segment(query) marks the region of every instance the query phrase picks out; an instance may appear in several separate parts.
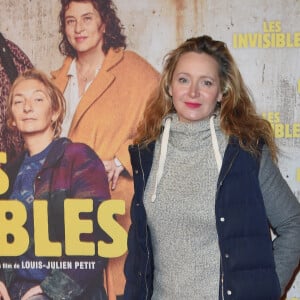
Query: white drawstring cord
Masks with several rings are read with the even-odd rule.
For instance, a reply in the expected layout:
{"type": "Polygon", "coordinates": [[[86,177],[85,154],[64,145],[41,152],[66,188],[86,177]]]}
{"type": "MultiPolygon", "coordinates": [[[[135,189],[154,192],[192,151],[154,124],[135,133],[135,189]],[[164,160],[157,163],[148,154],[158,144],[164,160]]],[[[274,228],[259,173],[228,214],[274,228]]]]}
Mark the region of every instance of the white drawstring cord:
{"type": "Polygon", "coordinates": [[[165,162],[167,153],[167,150],[169,137],[171,122],[171,118],[167,118],[165,122],[164,130],[162,136],[161,144],[160,155],[157,172],[156,175],[154,190],[154,191],[151,198],[151,202],[154,202],[156,198],[157,187],[161,179],[163,172],[165,162]]]}
{"type": "Polygon", "coordinates": [[[216,116],[215,114],[210,117],[210,127],[212,142],[214,153],[218,169],[219,173],[220,172],[222,163],[222,158],[220,152],[219,147],[215,130],[214,122],[214,118],[216,118],[216,116]]]}
{"type": "MultiPolygon", "coordinates": [[[[171,123],[171,118],[167,118],[165,122],[164,130],[162,136],[160,154],[157,172],[156,174],[154,190],[151,198],[151,202],[155,202],[156,197],[157,187],[161,179],[163,172],[164,166],[166,159],[168,143],[171,123]]],[[[210,127],[213,149],[219,173],[220,172],[222,164],[222,158],[219,149],[219,147],[215,130],[214,121],[214,117],[215,119],[216,115],[212,115],[210,119],[210,127]]]]}

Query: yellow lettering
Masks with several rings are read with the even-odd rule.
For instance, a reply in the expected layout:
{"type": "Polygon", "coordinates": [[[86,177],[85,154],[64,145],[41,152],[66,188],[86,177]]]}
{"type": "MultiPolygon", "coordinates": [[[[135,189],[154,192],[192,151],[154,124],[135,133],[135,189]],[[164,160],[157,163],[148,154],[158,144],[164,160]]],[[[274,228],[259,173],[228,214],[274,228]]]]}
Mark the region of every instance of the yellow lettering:
{"type": "Polygon", "coordinates": [[[289,124],[286,124],[284,125],[285,129],[285,138],[292,138],[293,136],[293,132],[291,132],[290,128],[291,130],[291,128],[289,124]]]}
{"type": "Polygon", "coordinates": [[[280,112],[274,112],[274,123],[279,123],[280,121],[280,112]]]}
{"type": "Polygon", "coordinates": [[[252,34],[250,34],[248,35],[249,43],[249,44],[251,48],[255,48],[257,45],[258,38],[258,34],[256,33],[252,34]]]}
{"type": "Polygon", "coordinates": [[[263,24],[263,31],[267,33],[268,31],[269,33],[269,29],[268,22],[264,21],[263,24]]]}
{"type": "Polygon", "coordinates": [[[26,221],[27,217],[26,209],[24,205],[19,201],[15,200],[2,200],[0,203],[0,246],[0,256],[18,256],[23,254],[27,249],[29,245],[29,237],[27,232],[25,228],[23,227],[26,221]]]}
{"type": "Polygon", "coordinates": [[[279,21],[275,21],[274,24],[274,31],[277,32],[281,32],[281,22],[279,21]]]}
{"type": "Polygon", "coordinates": [[[277,123],[271,123],[271,125],[274,131],[275,138],[299,138],[300,136],[300,123],[289,124],[277,123]]]}
{"type": "Polygon", "coordinates": [[[271,46],[270,34],[267,33],[263,35],[263,48],[270,48],[271,46]]]}
{"type": "Polygon", "coordinates": [[[300,168],[297,168],[296,171],[296,181],[300,182],[300,168]]]}
{"type": "Polygon", "coordinates": [[[233,35],[233,46],[234,48],[238,48],[237,39],[237,35],[235,32],[233,35]]]}
{"type": "Polygon", "coordinates": [[[257,42],[257,46],[258,48],[262,48],[264,46],[262,44],[263,40],[262,36],[264,36],[260,33],[257,33],[258,37],[257,42]]]}
{"type": "Polygon", "coordinates": [[[5,152],[0,152],[0,195],[5,193],[8,189],[9,185],[9,179],[7,175],[1,168],[1,164],[2,164],[6,163],[7,159],[6,154],[5,152]]]}
{"type": "Polygon", "coordinates": [[[274,114],[276,113],[272,112],[268,112],[267,116],[267,120],[271,123],[276,123],[274,119],[274,114]]]}
{"type": "Polygon", "coordinates": [[[283,124],[279,123],[275,124],[274,125],[275,137],[278,138],[283,138],[284,136],[284,128],[283,124]]]}
{"type": "Polygon", "coordinates": [[[279,123],[280,121],[280,112],[270,112],[266,113],[262,113],[263,118],[267,120],[271,123],[279,123]]]}
{"type": "Polygon", "coordinates": [[[33,204],[34,226],[34,232],[35,256],[47,256],[58,257],[62,255],[62,250],[61,243],[57,242],[51,242],[49,239],[48,213],[48,202],[45,200],[34,200],[33,204]]]}
{"type": "Polygon", "coordinates": [[[293,45],[291,38],[291,34],[289,33],[288,33],[286,35],[286,47],[290,48],[294,47],[294,43],[293,45]]]}
{"type": "Polygon", "coordinates": [[[238,34],[239,41],[238,44],[238,48],[247,48],[248,46],[248,35],[246,34],[238,34]]]}
{"type": "Polygon", "coordinates": [[[65,218],[65,250],[67,255],[78,255],[91,256],[95,255],[95,244],[92,242],[82,242],[80,239],[80,235],[86,233],[92,234],[93,230],[93,221],[86,219],[80,219],[79,214],[84,212],[89,213],[93,211],[93,199],[66,199],[64,204],[65,218]]]}
{"type": "Polygon", "coordinates": [[[290,33],[291,32],[285,33],[281,32],[281,21],[273,21],[269,22],[263,22],[263,33],[256,32],[254,33],[233,33],[233,47],[236,48],[285,48],[300,47],[300,32],[290,33]]]}
{"type": "Polygon", "coordinates": [[[263,24],[263,28],[264,32],[268,33],[271,32],[280,32],[281,30],[281,22],[279,21],[270,21],[268,22],[264,21],[263,24]]]}
{"type": "Polygon", "coordinates": [[[300,32],[296,32],[295,34],[294,32],[294,47],[300,47],[300,32]]]}
{"type": "Polygon", "coordinates": [[[294,123],[293,126],[293,130],[292,128],[293,133],[293,137],[295,138],[299,138],[300,136],[300,123],[294,123]]]}
{"type": "Polygon", "coordinates": [[[113,200],[109,201],[104,201],[98,210],[98,222],[101,228],[112,238],[113,241],[110,245],[102,241],[98,241],[98,255],[104,257],[118,257],[124,254],[127,250],[127,233],[123,227],[121,227],[113,217],[114,214],[121,214],[121,215],[125,214],[125,200],[113,200]]]}
{"type": "MultiPolygon", "coordinates": [[[[64,225],[61,229],[65,234],[65,254],[71,256],[94,256],[96,253],[96,242],[98,243],[98,255],[104,257],[117,257],[123,255],[127,250],[127,231],[113,218],[117,214],[125,214],[125,201],[121,200],[107,200],[100,204],[97,211],[97,221],[88,219],[87,214],[93,213],[95,209],[93,199],[64,199],[64,225]],[[85,236],[91,235],[96,225],[98,225],[112,238],[112,243],[105,243],[104,241],[86,241],[85,236]]],[[[25,205],[21,202],[17,200],[0,200],[0,256],[19,256],[23,254],[28,250],[29,244],[29,234],[24,226],[27,219],[27,211],[25,205]]],[[[34,200],[33,205],[33,217],[34,233],[33,235],[35,252],[35,256],[56,257],[62,256],[62,245],[63,241],[51,241],[49,233],[50,230],[49,225],[48,201],[44,200],[34,200]]]]}
{"type": "Polygon", "coordinates": [[[283,33],[280,33],[276,34],[276,46],[277,48],[281,48],[285,47],[285,35],[283,33]]]}
{"type": "Polygon", "coordinates": [[[270,21],[269,24],[270,32],[276,32],[275,21],[270,21]]]}
{"type": "Polygon", "coordinates": [[[275,33],[271,33],[271,45],[273,48],[276,47],[276,34],[275,33]]]}

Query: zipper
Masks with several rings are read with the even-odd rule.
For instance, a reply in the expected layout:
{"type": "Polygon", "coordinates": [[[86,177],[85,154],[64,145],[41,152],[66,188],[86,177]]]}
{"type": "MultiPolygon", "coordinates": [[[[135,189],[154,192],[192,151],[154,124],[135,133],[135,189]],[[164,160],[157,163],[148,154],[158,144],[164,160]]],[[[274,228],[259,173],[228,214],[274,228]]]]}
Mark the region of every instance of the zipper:
{"type": "MultiPolygon", "coordinates": [[[[148,244],[148,238],[147,221],[146,224],[145,231],[146,239],[146,243],[147,255],[147,259],[145,268],[144,273],[144,278],[146,290],[146,295],[145,300],[149,299],[148,298],[149,290],[147,285],[146,272],[149,264],[149,260],[150,256],[148,244]]],[[[143,183],[143,191],[142,200],[144,197],[144,192],[146,183],[145,182],[145,176],[143,168],[142,163],[141,155],[139,146],[138,145],[138,150],[139,160],[140,168],[142,173],[143,183]]]]}
{"type": "MultiPolygon", "coordinates": [[[[236,157],[237,157],[238,153],[238,151],[233,157],[231,160],[229,165],[223,177],[220,181],[218,185],[216,195],[216,199],[218,199],[218,194],[219,196],[220,189],[223,184],[224,181],[231,169],[236,157]]],[[[219,256],[221,256],[220,260],[221,268],[221,276],[220,280],[221,282],[221,299],[223,300],[225,299],[224,294],[224,275],[222,259],[222,255],[219,256]]]]}
{"type": "Polygon", "coordinates": [[[224,181],[228,174],[231,169],[236,157],[237,157],[238,153],[238,151],[234,156],[230,162],[230,163],[226,171],[226,172],[223,177],[220,181],[217,187],[216,196],[216,200],[218,197],[220,189],[223,184],[224,181]]]}
{"type": "MultiPolygon", "coordinates": [[[[223,269],[222,267],[221,280],[221,294],[222,300],[226,299],[224,297],[224,276],[223,269]]],[[[221,260],[221,266],[222,264],[222,258],[221,260]]]]}
{"type": "Polygon", "coordinates": [[[142,165],[142,163],[140,149],[139,144],[138,146],[139,161],[141,172],[142,170],[143,182],[143,192],[145,189],[145,177],[142,165]]]}

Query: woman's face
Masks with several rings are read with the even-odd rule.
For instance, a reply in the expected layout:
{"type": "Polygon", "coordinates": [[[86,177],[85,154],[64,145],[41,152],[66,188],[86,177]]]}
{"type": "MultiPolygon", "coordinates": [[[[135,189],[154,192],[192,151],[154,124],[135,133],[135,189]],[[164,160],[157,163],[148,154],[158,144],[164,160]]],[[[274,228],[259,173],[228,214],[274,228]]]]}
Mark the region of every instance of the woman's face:
{"type": "Polygon", "coordinates": [[[13,124],[21,133],[23,137],[40,135],[42,136],[47,135],[52,136],[53,132],[52,123],[57,120],[58,114],[53,112],[51,100],[49,95],[44,85],[40,81],[33,79],[27,79],[18,83],[13,90],[11,108],[13,119],[13,124]]]}
{"type": "Polygon", "coordinates": [[[217,101],[221,101],[222,94],[221,93],[220,88],[219,67],[217,61],[209,55],[205,53],[187,52],[181,56],[174,71],[174,72],[169,92],[173,99],[173,103],[180,121],[185,122],[190,122],[202,120],[211,116],[215,109],[217,101]]]}
{"type": "Polygon", "coordinates": [[[105,29],[105,25],[102,21],[100,16],[98,12],[94,7],[91,2],[70,2],[70,3],[65,13],[65,31],[68,41],[77,52],[78,53],[82,53],[97,49],[98,49],[102,52],[103,36],[105,29]]]}

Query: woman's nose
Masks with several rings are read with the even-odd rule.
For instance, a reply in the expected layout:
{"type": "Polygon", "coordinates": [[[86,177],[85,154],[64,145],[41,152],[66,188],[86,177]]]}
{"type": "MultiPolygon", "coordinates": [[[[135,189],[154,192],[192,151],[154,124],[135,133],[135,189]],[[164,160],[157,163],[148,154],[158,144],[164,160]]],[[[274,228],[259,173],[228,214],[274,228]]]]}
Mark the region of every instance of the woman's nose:
{"type": "Polygon", "coordinates": [[[194,98],[199,96],[200,94],[200,89],[198,85],[196,84],[191,84],[190,88],[189,89],[189,93],[190,97],[194,98]]]}
{"type": "Polygon", "coordinates": [[[79,33],[83,31],[84,30],[84,26],[83,21],[79,19],[80,20],[76,20],[75,28],[75,32],[79,33]]]}
{"type": "Polygon", "coordinates": [[[23,110],[24,112],[28,112],[32,111],[32,105],[31,101],[27,100],[26,99],[24,103],[23,110]]]}

